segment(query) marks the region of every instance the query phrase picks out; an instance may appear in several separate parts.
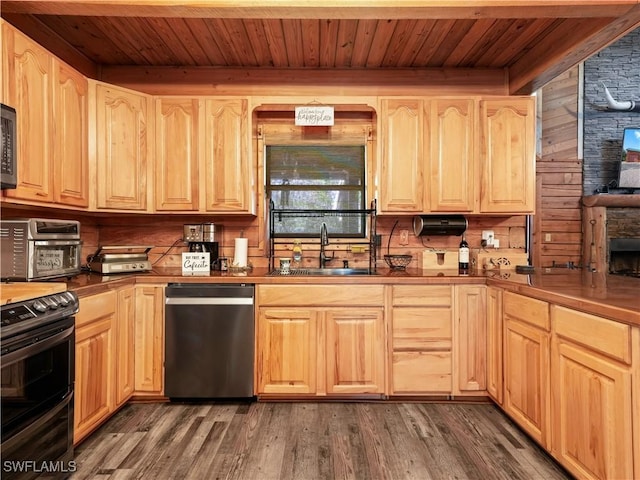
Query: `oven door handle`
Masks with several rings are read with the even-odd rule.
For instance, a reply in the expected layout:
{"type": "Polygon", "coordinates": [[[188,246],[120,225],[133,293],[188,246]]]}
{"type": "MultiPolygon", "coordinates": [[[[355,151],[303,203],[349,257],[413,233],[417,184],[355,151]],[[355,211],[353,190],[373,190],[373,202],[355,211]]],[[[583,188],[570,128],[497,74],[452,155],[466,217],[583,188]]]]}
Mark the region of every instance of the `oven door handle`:
{"type": "Polygon", "coordinates": [[[8,365],[33,355],[43,352],[51,347],[60,343],[73,334],[75,326],[73,325],[64,330],[46,338],[41,340],[37,340],[33,343],[17,350],[6,354],[2,356],[2,362],[4,365],[8,365]]]}
{"type": "Polygon", "coordinates": [[[44,426],[53,419],[57,417],[70,403],[74,396],[73,392],[69,392],[65,397],[63,397],[59,403],[49,411],[35,420],[28,426],[2,443],[1,446],[3,450],[9,450],[13,448],[15,444],[21,441],[21,438],[28,437],[39,430],[43,424],[44,426]]]}

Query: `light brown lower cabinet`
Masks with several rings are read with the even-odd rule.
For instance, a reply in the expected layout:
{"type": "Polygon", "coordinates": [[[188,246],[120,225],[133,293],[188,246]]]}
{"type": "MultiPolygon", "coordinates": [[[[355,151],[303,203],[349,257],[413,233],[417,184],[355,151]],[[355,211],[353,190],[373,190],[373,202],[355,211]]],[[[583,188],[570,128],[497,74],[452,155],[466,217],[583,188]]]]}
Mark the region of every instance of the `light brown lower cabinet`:
{"type": "Polygon", "coordinates": [[[348,289],[336,286],[292,285],[258,285],[257,293],[258,314],[256,367],[257,395],[272,394],[338,395],[349,394],[383,394],[385,389],[384,378],[384,337],[383,286],[352,286],[348,289]]]}
{"type": "Polygon", "coordinates": [[[115,377],[114,336],[114,326],[117,320],[117,292],[110,291],[88,297],[80,298],[79,311],[76,317],[76,334],[74,405],[74,443],[78,443],[110,415],[114,408],[113,392],[115,377]]]}
{"type": "Polygon", "coordinates": [[[503,399],[503,346],[502,289],[489,286],[487,289],[487,351],[487,393],[500,405],[502,405],[503,399]]]}
{"type": "Polygon", "coordinates": [[[549,373],[550,326],[549,303],[510,292],[503,292],[503,315],[504,319],[503,332],[504,399],[503,406],[505,412],[509,415],[543,447],[550,448],[550,438],[549,414],[550,408],[549,373]]]}
{"type": "Polygon", "coordinates": [[[634,438],[633,424],[640,422],[640,411],[634,410],[632,388],[632,370],[638,371],[638,356],[640,345],[638,330],[627,325],[592,315],[553,305],[551,310],[554,333],[551,352],[551,366],[553,391],[552,416],[552,453],[575,477],[587,479],[623,479],[640,478],[634,472],[634,442],[640,442],[640,438],[634,438]]]}
{"type": "Polygon", "coordinates": [[[131,398],[134,390],[134,332],[135,310],[135,288],[131,285],[118,290],[117,311],[117,321],[114,326],[114,330],[116,363],[115,367],[116,371],[114,388],[116,408],[122,405],[131,398]]]}
{"type": "Polygon", "coordinates": [[[454,378],[454,394],[475,394],[486,391],[487,383],[487,298],[486,285],[455,285],[454,290],[454,301],[456,322],[454,326],[454,344],[453,348],[455,353],[454,378]]]}
{"type": "Polygon", "coordinates": [[[162,396],[164,389],[164,287],[155,284],[135,284],[135,320],[134,333],[135,395],[146,396],[162,396]]]}
{"type": "Polygon", "coordinates": [[[257,329],[258,335],[257,374],[258,384],[257,393],[310,394],[315,394],[317,390],[316,383],[318,335],[317,328],[317,311],[298,308],[270,308],[260,308],[257,329]]]}
{"type": "Polygon", "coordinates": [[[449,285],[392,285],[391,290],[391,310],[390,383],[390,395],[401,395],[451,394],[453,386],[453,356],[452,352],[453,338],[453,287],[449,285]]]}
{"type": "Polygon", "coordinates": [[[163,304],[164,294],[162,286],[129,285],[118,289],[80,298],[79,311],[76,317],[75,386],[74,397],[74,444],[78,443],[85,438],[121,406],[131,398],[137,388],[136,382],[149,389],[140,394],[160,395],[162,391],[163,337],[163,304]],[[136,373],[142,370],[146,375],[136,377],[136,373]],[[139,382],[140,377],[147,382],[139,382]]]}

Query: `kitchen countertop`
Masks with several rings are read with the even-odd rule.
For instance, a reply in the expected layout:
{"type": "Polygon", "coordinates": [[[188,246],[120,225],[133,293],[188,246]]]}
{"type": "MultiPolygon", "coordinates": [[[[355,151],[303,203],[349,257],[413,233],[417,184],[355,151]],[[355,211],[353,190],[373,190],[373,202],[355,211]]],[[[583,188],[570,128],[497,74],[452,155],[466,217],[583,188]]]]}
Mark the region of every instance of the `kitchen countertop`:
{"type": "Polygon", "coordinates": [[[472,272],[468,275],[459,275],[457,270],[433,270],[411,269],[404,271],[392,271],[388,269],[379,269],[377,275],[333,276],[296,276],[288,275],[270,276],[265,268],[240,273],[212,272],[207,276],[182,276],[179,268],[155,268],[151,272],[105,276],[94,273],[83,273],[68,281],[66,285],[69,290],[74,290],[81,297],[97,293],[129,283],[162,284],[178,282],[185,283],[244,283],[267,284],[379,284],[488,284],[550,302],[630,324],[640,326],[640,279],[579,270],[557,269],[537,269],[534,274],[526,275],[508,271],[495,270],[478,272],[472,272]]]}

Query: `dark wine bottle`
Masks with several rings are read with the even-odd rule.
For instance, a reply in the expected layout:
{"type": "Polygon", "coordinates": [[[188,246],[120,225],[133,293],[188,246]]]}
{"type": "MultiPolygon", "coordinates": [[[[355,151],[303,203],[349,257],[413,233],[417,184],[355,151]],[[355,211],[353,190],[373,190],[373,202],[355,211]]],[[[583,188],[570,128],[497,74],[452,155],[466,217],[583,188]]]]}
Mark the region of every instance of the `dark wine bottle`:
{"type": "Polygon", "coordinates": [[[459,247],[459,273],[465,274],[469,274],[469,246],[463,234],[459,247]]]}

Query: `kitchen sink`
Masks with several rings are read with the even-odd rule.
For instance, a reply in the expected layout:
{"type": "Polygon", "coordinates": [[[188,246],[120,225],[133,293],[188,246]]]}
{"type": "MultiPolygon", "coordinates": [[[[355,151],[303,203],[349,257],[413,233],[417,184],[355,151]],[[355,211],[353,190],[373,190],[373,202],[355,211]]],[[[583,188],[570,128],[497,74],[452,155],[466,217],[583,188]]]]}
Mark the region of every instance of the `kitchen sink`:
{"type": "Polygon", "coordinates": [[[292,269],[287,272],[283,272],[277,269],[270,272],[269,275],[284,276],[340,276],[363,275],[376,275],[378,273],[367,268],[302,268],[300,269],[292,269]]]}

